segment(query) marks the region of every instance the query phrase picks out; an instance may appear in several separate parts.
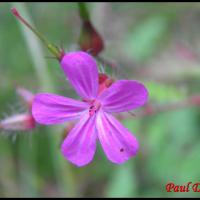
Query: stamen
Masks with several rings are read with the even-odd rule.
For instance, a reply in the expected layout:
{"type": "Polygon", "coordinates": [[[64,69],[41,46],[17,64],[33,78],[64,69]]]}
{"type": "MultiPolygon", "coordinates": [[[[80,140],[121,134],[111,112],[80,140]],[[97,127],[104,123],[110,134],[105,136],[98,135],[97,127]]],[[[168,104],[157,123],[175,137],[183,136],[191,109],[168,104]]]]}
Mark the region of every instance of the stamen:
{"type": "Polygon", "coordinates": [[[90,106],[89,111],[89,115],[92,116],[97,113],[97,112],[99,109],[101,105],[98,101],[95,100],[90,103],[93,105],[90,106]]]}

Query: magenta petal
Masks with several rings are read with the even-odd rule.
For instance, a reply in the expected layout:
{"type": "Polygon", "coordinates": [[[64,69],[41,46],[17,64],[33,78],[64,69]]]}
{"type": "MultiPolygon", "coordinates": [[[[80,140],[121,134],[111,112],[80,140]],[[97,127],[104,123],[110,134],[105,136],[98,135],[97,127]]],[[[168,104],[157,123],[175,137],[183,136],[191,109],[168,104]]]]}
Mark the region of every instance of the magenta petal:
{"type": "Polygon", "coordinates": [[[104,112],[99,112],[97,118],[96,125],[98,132],[98,137],[100,141],[104,151],[108,159],[114,163],[120,164],[126,161],[137,153],[139,146],[139,144],[137,140],[134,135],[130,133],[128,129],[126,128],[118,121],[111,115],[104,112]]]}
{"type": "Polygon", "coordinates": [[[70,132],[66,139],[64,141],[61,147],[61,150],[65,158],[74,164],[80,167],[85,165],[89,163],[93,158],[95,153],[96,147],[96,142],[97,136],[95,128],[95,116],[94,116],[90,118],[88,114],[85,114],[76,125],[70,132]]]}
{"type": "Polygon", "coordinates": [[[47,125],[60,123],[64,122],[68,120],[75,119],[79,118],[88,107],[88,104],[84,102],[79,101],[64,97],[52,94],[45,93],[41,93],[41,94],[36,95],[33,101],[32,108],[32,112],[33,116],[38,123],[47,125]]]}
{"type": "Polygon", "coordinates": [[[64,56],[61,61],[61,65],[64,72],[71,84],[74,88],[78,94],[80,96],[85,99],[89,99],[94,98],[97,96],[98,88],[98,70],[96,62],[94,58],[88,54],[84,52],[80,51],[81,52],[74,52],[66,54],[64,56]]]}
{"type": "Polygon", "coordinates": [[[147,102],[148,98],[148,92],[144,85],[141,83],[137,81],[131,80],[121,80],[112,84],[111,87],[106,90],[101,94],[99,98],[101,101],[105,111],[110,112],[122,112],[131,110],[139,107],[143,105],[147,102]]]}

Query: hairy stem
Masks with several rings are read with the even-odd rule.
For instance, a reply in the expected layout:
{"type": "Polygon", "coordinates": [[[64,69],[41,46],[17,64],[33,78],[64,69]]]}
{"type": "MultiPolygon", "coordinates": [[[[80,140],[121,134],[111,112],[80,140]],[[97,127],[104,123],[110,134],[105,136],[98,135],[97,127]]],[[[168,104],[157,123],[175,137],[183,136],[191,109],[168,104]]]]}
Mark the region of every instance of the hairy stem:
{"type": "MultiPolygon", "coordinates": [[[[33,28],[33,26],[24,19],[26,18],[23,18],[15,7],[11,9],[12,12],[17,19],[32,31],[43,43],[54,56],[59,60],[61,60],[63,54],[61,50],[59,50],[59,48],[52,44],[47,41],[47,40],[37,29],[33,28]]],[[[27,17],[27,14],[26,15],[27,17]]]]}

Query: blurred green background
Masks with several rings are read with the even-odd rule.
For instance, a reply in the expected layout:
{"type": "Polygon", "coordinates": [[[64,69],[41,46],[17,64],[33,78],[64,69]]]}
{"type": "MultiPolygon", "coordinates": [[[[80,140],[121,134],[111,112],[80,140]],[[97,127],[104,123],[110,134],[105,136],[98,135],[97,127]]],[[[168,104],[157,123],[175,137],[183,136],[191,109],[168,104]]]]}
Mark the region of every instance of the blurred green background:
{"type": "MultiPolygon", "coordinates": [[[[185,193],[167,193],[165,189],[166,184],[170,182],[181,185],[191,181],[196,184],[200,179],[200,110],[198,106],[187,106],[187,107],[155,114],[151,116],[140,118],[129,116],[121,122],[136,135],[140,142],[140,150],[137,156],[122,165],[115,165],[108,161],[99,145],[94,159],[92,163],[82,168],[75,167],[62,157],[60,150],[60,144],[62,140],[65,125],[47,127],[41,126],[30,132],[7,132],[1,131],[0,140],[0,197],[96,197],[200,197],[198,193],[193,192],[185,193]]],[[[150,104],[162,106],[175,102],[180,102],[192,95],[200,94],[200,41],[199,37],[200,29],[200,3],[87,3],[93,24],[105,40],[106,47],[101,56],[117,63],[118,67],[115,77],[122,79],[126,78],[139,80],[145,83],[150,93],[150,104]]],[[[34,92],[54,92],[61,95],[74,96],[73,91],[65,79],[56,60],[46,58],[51,55],[36,39],[29,30],[22,28],[10,11],[11,7],[18,7],[24,17],[25,16],[53,43],[64,47],[66,51],[78,50],[77,41],[79,36],[81,24],[76,3],[0,3],[0,113],[1,119],[16,113],[20,113],[23,108],[16,94],[16,86],[23,86],[34,92]]]]}

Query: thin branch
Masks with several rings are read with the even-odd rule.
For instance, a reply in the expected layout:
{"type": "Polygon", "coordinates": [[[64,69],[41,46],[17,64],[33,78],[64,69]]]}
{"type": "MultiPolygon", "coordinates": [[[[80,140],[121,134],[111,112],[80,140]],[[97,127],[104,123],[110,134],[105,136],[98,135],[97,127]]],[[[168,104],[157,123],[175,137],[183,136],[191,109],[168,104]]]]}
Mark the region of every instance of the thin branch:
{"type": "Polygon", "coordinates": [[[78,2],[79,14],[83,22],[84,21],[89,21],[90,19],[90,17],[89,12],[87,8],[86,3],[82,2],[78,2]]]}
{"type": "Polygon", "coordinates": [[[195,95],[193,96],[187,98],[187,99],[172,103],[158,106],[154,106],[150,104],[147,105],[144,110],[141,111],[135,114],[136,116],[136,118],[141,118],[151,116],[153,116],[160,113],[164,112],[173,111],[189,107],[196,106],[200,106],[200,95],[195,95]]]}

